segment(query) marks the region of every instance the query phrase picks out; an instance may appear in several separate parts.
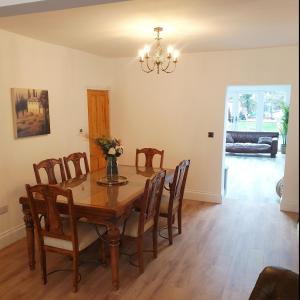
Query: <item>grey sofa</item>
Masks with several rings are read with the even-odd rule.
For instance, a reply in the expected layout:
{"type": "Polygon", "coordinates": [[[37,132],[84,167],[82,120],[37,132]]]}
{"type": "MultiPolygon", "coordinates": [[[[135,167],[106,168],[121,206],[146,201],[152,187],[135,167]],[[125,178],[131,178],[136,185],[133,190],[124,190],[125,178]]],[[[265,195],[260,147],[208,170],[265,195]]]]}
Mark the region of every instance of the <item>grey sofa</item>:
{"type": "Polygon", "coordinates": [[[278,150],[278,142],[279,132],[259,132],[231,131],[227,131],[226,136],[226,152],[233,153],[270,153],[271,157],[275,158],[278,150]]]}

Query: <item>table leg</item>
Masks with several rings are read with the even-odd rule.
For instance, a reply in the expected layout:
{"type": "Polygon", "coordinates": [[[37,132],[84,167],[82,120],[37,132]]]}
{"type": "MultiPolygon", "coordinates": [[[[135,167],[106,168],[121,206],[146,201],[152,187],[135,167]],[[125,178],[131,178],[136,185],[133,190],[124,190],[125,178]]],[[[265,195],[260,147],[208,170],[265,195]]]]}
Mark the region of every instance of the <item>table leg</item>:
{"type": "Polygon", "coordinates": [[[24,216],[24,220],[26,229],[27,247],[29,263],[29,266],[30,270],[34,270],[35,268],[35,253],[34,234],[34,226],[31,214],[26,212],[24,216]]]}
{"type": "Polygon", "coordinates": [[[115,290],[119,290],[119,252],[120,236],[120,232],[118,226],[115,225],[111,225],[108,230],[108,234],[110,249],[111,268],[112,274],[112,284],[115,290]]]}

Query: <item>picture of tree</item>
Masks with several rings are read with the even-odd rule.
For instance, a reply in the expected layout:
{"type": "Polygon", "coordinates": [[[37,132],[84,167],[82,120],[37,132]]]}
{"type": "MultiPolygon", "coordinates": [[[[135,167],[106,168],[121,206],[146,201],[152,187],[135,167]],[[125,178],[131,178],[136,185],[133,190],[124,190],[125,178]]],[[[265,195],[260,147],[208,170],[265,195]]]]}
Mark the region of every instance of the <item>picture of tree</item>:
{"type": "Polygon", "coordinates": [[[22,137],[34,136],[39,135],[49,134],[50,132],[49,102],[47,90],[28,89],[12,88],[12,98],[14,113],[14,120],[15,134],[17,138],[22,137]]]}

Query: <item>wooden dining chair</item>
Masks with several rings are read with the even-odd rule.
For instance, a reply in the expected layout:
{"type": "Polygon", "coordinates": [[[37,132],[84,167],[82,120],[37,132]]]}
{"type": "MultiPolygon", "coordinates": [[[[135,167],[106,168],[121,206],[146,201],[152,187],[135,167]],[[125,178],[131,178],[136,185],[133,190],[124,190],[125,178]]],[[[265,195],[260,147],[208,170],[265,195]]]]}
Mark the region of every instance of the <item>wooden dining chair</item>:
{"type": "Polygon", "coordinates": [[[63,157],[66,173],[68,179],[71,179],[72,177],[70,170],[69,163],[72,162],[74,167],[75,173],[75,178],[80,176],[84,174],[83,173],[81,167],[81,160],[85,161],[84,162],[85,170],[85,174],[89,173],[89,166],[87,157],[85,152],[81,153],[79,152],[75,152],[77,153],[73,153],[66,157],[63,157]]]}
{"type": "Polygon", "coordinates": [[[152,148],[144,148],[140,149],[136,149],[136,160],[135,165],[138,166],[139,166],[139,156],[140,154],[144,154],[145,156],[145,167],[150,168],[154,167],[153,166],[153,159],[154,155],[159,155],[160,157],[160,163],[159,167],[161,168],[163,167],[164,151],[165,150],[159,150],[152,148]]]}
{"type": "Polygon", "coordinates": [[[169,195],[162,195],[160,207],[160,211],[159,216],[167,218],[167,222],[168,236],[169,244],[173,244],[172,224],[174,223],[176,212],[178,219],[178,233],[181,234],[182,230],[182,204],[185,187],[187,177],[190,164],[190,160],[184,160],[176,167],[173,179],[172,181],[166,189],[169,191],[169,195]]]}
{"type": "Polygon", "coordinates": [[[124,222],[123,231],[122,235],[136,240],[137,246],[138,265],[140,274],[144,272],[143,248],[144,246],[144,233],[152,228],[153,242],[153,255],[155,259],[157,256],[157,248],[158,228],[159,208],[166,172],[167,171],[161,171],[151,179],[147,179],[144,190],[143,196],[141,200],[140,207],[140,211],[132,211],[128,219],[124,222]]]}
{"type": "Polygon", "coordinates": [[[40,175],[40,169],[44,169],[46,172],[48,179],[48,184],[56,184],[59,182],[58,181],[55,175],[55,168],[57,164],[59,167],[61,179],[62,182],[66,181],[65,170],[64,172],[63,162],[61,158],[57,159],[46,159],[36,164],[33,164],[33,167],[37,184],[41,184],[42,183],[40,175]]]}
{"type": "Polygon", "coordinates": [[[33,186],[27,184],[26,189],[32,217],[37,234],[37,240],[39,249],[41,269],[42,269],[42,280],[45,285],[47,281],[46,252],[56,252],[71,257],[73,262],[73,290],[75,293],[78,289],[79,265],[79,253],[99,238],[95,229],[89,223],[78,223],[74,215],[74,209],[73,198],[71,189],[63,189],[57,186],[41,184],[33,186]],[[45,201],[46,220],[44,226],[41,225],[36,207],[36,201],[45,201]],[[67,200],[68,210],[65,214],[69,214],[68,218],[61,218],[57,208],[57,202],[58,198],[67,200]]]}

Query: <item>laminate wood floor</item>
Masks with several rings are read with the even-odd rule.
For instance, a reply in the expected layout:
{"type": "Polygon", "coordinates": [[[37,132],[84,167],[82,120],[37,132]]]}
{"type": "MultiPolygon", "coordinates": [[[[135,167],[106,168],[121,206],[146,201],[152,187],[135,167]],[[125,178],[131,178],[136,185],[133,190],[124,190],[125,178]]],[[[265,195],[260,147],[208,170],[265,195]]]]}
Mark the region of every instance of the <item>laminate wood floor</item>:
{"type": "Polygon", "coordinates": [[[276,192],[276,184],[284,175],[285,156],[278,152],[276,158],[272,158],[268,155],[264,154],[260,155],[248,154],[226,154],[225,159],[225,163],[228,167],[226,199],[243,199],[243,201],[253,201],[271,203],[279,203],[280,199],[276,192]]]}
{"type": "MultiPolygon", "coordinates": [[[[110,268],[99,265],[96,261],[97,255],[97,243],[81,255],[82,264],[79,269],[82,277],[77,294],[72,293],[72,281],[71,272],[58,272],[49,276],[47,285],[42,285],[39,267],[34,271],[30,271],[27,265],[27,256],[25,238],[0,251],[0,300],[25,300],[82,299],[88,300],[93,299],[130,300],[134,299],[177,300],[241,300],[247,300],[261,270],[268,265],[277,265],[299,272],[299,259],[298,254],[299,248],[297,223],[298,215],[280,212],[276,203],[260,203],[248,201],[226,201],[221,205],[210,204],[186,200],[184,204],[183,223],[183,234],[175,236],[173,245],[169,246],[167,240],[159,238],[159,253],[158,258],[154,260],[151,253],[145,253],[146,263],[145,273],[139,276],[137,269],[128,263],[128,258],[122,254],[120,261],[120,274],[121,286],[119,291],[112,291],[110,268]]],[[[55,254],[48,254],[48,270],[71,268],[71,262],[68,258],[55,254]]],[[[125,240],[124,247],[126,252],[134,251],[134,246],[125,240]]],[[[150,249],[151,241],[150,235],[146,242],[146,249],[150,249]]]]}

